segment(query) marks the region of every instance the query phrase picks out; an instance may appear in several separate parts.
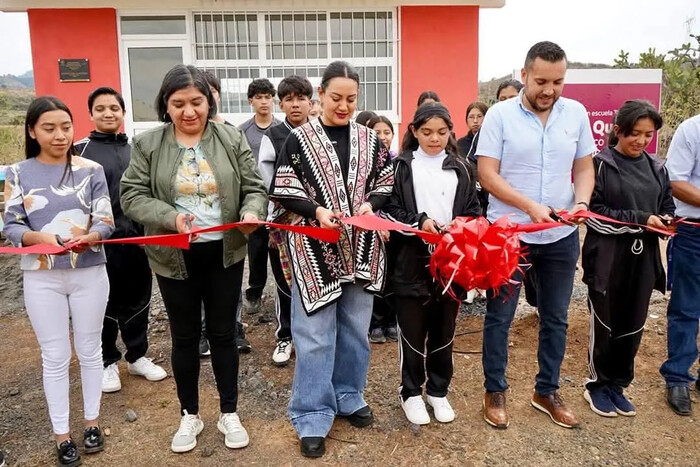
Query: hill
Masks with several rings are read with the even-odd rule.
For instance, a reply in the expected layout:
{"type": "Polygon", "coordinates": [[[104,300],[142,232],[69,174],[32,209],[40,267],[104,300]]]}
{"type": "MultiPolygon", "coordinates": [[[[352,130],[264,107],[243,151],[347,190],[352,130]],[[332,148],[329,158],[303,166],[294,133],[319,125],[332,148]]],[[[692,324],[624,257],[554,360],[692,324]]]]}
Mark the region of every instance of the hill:
{"type": "Polygon", "coordinates": [[[34,77],[33,72],[34,71],[30,70],[19,76],[10,74],[0,75],[0,89],[34,89],[34,77]]]}

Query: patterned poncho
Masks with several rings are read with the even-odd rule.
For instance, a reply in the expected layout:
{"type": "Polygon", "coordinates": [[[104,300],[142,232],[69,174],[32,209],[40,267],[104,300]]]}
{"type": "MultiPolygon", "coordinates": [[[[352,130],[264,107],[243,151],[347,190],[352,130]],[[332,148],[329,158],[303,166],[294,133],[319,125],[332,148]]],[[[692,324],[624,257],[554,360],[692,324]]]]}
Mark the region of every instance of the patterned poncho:
{"type": "MultiPolygon", "coordinates": [[[[275,179],[271,188],[271,198],[279,203],[275,216],[278,221],[310,226],[320,226],[316,219],[303,217],[300,213],[287,211],[281,205],[302,205],[313,208],[321,206],[351,217],[365,201],[370,202],[376,212],[389,200],[393,186],[393,171],[386,148],[379,142],[374,131],[351,122],[349,126],[349,142],[347,176],[343,176],[339,156],[319,120],[315,119],[293,130],[278,157],[275,179]]],[[[305,310],[310,314],[338,299],[342,293],[341,284],[359,279],[367,282],[365,289],[371,292],[379,292],[383,288],[386,272],[386,255],[384,246],[377,233],[344,226],[338,244],[322,242],[297,233],[288,233],[288,244],[294,276],[305,310]]]]}

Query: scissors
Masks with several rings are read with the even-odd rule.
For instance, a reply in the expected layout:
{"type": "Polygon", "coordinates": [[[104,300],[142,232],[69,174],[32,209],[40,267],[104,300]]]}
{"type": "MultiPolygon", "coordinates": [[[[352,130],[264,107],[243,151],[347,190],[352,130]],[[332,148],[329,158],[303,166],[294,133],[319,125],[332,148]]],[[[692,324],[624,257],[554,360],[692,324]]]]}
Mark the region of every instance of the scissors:
{"type": "Polygon", "coordinates": [[[550,217],[556,222],[562,223],[568,225],[575,225],[575,224],[571,222],[566,220],[562,217],[557,212],[553,207],[549,206],[547,206],[550,210],[550,217]]]}

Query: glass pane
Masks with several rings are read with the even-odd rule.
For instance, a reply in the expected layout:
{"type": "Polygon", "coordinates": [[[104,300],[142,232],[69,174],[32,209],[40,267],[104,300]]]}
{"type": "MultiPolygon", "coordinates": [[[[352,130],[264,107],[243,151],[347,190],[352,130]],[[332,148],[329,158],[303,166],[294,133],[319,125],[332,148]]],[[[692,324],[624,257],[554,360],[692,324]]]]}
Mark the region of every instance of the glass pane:
{"type": "MultiPolygon", "coordinates": [[[[325,15],[319,15],[318,26],[317,28],[318,32],[318,39],[324,41],[328,40],[327,39],[327,23],[325,15]]],[[[339,33],[339,31],[336,32],[339,33]]]]}
{"type": "Polygon", "coordinates": [[[386,57],[387,55],[387,43],[385,42],[379,42],[378,44],[377,42],[377,47],[376,56],[379,57],[386,57]]]}
{"type": "Polygon", "coordinates": [[[223,16],[218,14],[215,18],[215,42],[220,43],[225,42],[224,29],[223,16]]]}
{"type": "Polygon", "coordinates": [[[243,68],[238,70],[239,74],[238,72],[240,78],[249,79],[250,77],[250,70],[246,68],[243,68]]]}
{"type": "Polygon", "coordinates": [[[331,46],[331,54],[333,58],[341,57],[341,48],[340,43],[334,42],[331,46]]]}
{"type": "Polygon", "coordinates": [[[201,60],[205,59],[204,51],[204,47],[201,46],[197,46],[196,49],[196,58],[199,60],[201,60]]]}
{"type": "Polygon", "coordinates": [[[341,19],[341,37],[343,41],[348,41],[352,40],[352,13],[343,13],[341,19]]]}
{"type": "Polygon", "coordinates": [[[270,15],[270,20],[269,24],[272,41],[278,42],[282,40],[282,34],[281,32],[282,28],[281,23],[281,15],[270,15]]]}
{"type": "Polygon", "coordinates": [[[389,67],[377,67],[377,81],[381,82],[385,82],[389,81],[389,75],[388,77],[389,71],[389,67]]]}
{"type": "Polygon", "coordinates": [[[294,40],[298,42],[306,40],[305,37],[305,26],[304,19],[305,15],[296,14],[298,15],[294,15],[294,40]]]}
{"type": "Polygon", "coordinates": [[[388,84],[377,84],[377,105],[376,110],[389,110],[389,95],[390,89],[388,84]]]}
{"type": "Polygon", "coordinates": [[[364,40],[375,40],[375,24],[374,13],[366,13],[365,17],[364,26],[364,40]]]}
{"type": "Polygon", "coordinates": [[[121,18],[121,33],[125,35],[132,34],[186,34],[186,24],[184,16],[131,16],[121,18]]]}
{"type": "Polygon", "coordinates": [[[224,60],[225,59],[224,46],[217,46],[215,49],[216,59],[224,60]]]}
{"type": "Polygon", "coordinates": [[[282,20],[283,32],[282,36],[284,41],[289,41],[289,42],[293,41],[293,26],[292,15],[283,15],[282,20]]]}
{"type": "MultiPolygon", "coordinates": [[[[307,41],[316,41],[318,37],[317,31],[318,23],[315,18],[315,15],[306,15],[305,32],[305,37],[307,41]]],[[[300,36],[299,36],[297,32],[297,41],[300,36]]]]}
{"type": "Polygon", "coordinates": [[[258,38],[258,33],[257,16],[251,16],[247,16],[248,28],[248,33],[247,37],[249,42],[257,42],[258,38]]]}
{"type": "Polygon", "coordinates": [[[161,47],[157,48],[128,48],[128,53],[131,93],[131,111],[135,122],[145,122],[158,120],[154,106],[154,102],[164,76],[173,66],[183,63],[182,47],[161,47]]]}
{"type": "Polygon", "coordinates": [[[227,59],[232,60],[237,58],[237,54],[236,47],[234,46],[228,46],[226,47],[227,51],[227,59]]]}
{"type": "Polygon", "coordinates": [[[347,58],[352,58],[352,44],[350,43],[343,43],[342,45],[342,49],[340,57],[347,58]]]}
{"type": "Polygon", "coordinates": [[[306,57],[312,59],[314,58],[318,58],[318,50],[319,46],[315,45],[310,45],[306,46],[308,57],[306,57]]]}
{"type": "Polygon", "coordinates": [[[372,42],[365,44],[365,48],[366,56],[369,57],[375,57],[376,55],[376,44],[372,42]]]}
{"type": "Polygon", "coordinates": [[[283,58],[291,59],[294,58],[294,46],[290,44],[289,45],[285,44],[284,46],[283,44],[283,58]]]}
{"type": "MultiPolygon", "coordinates": [[[[248,42],[250,37],[248,34],[248,27],[245,16],[237,15],[236,18],[236,26],[237,36],[231,36],[230,40],[234,38],[239,42],[248,42]]],[[[256,32],[255,41],[257,38],[257,30],[256,32]]]]}
{"type": "Polygon", "coordinates": [[[284,77],[284,70],[280,68],[273,68],[272,71],[272,76],[275,77],[284,77]]]}
{"type": "Polygon", "coordinates": [[[259,58],[258,51],[258,46],[249,46],[249,58],[252,59],[257,59],[259,58]]]}
{"type": "Polygon", "coordinates": [[[225,35],[226,42],[230,43],[236,41],[237,34],[235,28],[236,24],[234,20],[234,15],[224,15],[224,24],[226,36],[225,35]]]}
{"type": "Polygon", "coordinates": [[[238,59],[249,59],[248,51],[248,47],[246,46],[238,46],[238,59]]]}
{"type": "Polygon", "coordinates": [[[260,77],[260,70],[256,68],[257,69],[251,69],[251,76],[254,80],[255,79],[260,77]]]}
{"type": "Polygon", "coordinates": [[[388,13],[387,24],[387,39],[393,39],[393,26],[392,15],[388,13]]]}
{"type": "Polygon", "coordinates": [[[364,36],[363,29],[363,13],[353,13],[352,28],[352,35],[353,39],[358,40],[362,40],[364,36]]]}
{"type": "Polygon", "coordinates": [[[307,58],[306,55],[306,46],[302,45],[296,45],[295,48],[295,53],[294,58],[298,58],[296,59],[303,58],[301,59],[307,58]]]}
{"type": "Polygon", "coordinates": [[[376,74],[376,67],[365,67],[364,80],[368,82],[372,82],[377,81],[376,74]]]}
{"type": "Polygon", "coordinates": [[[331,31],[331,39],[336,41],[340,40],[341,34],[341,24],[340,20],[337,16],[337,15],[332,14],[331,17],[331,25],[330,23],[331,31]]]}
{"type": "Polygon", "coordinates": [[[275,59],[279,59],[283,58],[282,47],[281,45],[273,45],[272,48],[272,58],[275,59]]]}
{"type": "Polygon", "coordinates": [[[386,13],[380,12],[377,15],[376,27],[377,39],[388,39],[387,33],[386,20],[386,13]]]}
{"type": "Polygon", "coordinates": [[[328,57],[328,53],[327,46],[324,44],[319,46],[319,57],[317,58],[326,58],[328,57]]]}
{"type": "Polygon", "coordinates": [[[353,45],[353,57],[362,57],[364,56],[363,43],[359,42],[355,42],[353,45]]]}
{"type": "Polygon", "coordinates": [[[388,45],[388,51],[387,56],[392,57],[393,55],[393,42],[389,42],[388,45]]]}
{"type": "Polygon", "coordinates": [[[205,47],[205,55],[206,59],[215,59],[214,54],[214,47],[212,46],[209,46],[205,47]]]}

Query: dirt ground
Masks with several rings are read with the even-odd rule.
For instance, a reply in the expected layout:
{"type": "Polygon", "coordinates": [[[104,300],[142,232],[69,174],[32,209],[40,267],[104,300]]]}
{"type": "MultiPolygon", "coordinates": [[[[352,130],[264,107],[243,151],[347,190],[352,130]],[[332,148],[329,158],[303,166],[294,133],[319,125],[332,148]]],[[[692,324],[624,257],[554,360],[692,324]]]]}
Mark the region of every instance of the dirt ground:
{"type": "MultiPolygon", "coordinates": [[[[269,362],[274,343],[274,325],[256,323],[253,316],[244,316],[254,351],[241,357],[239,414],[252,439],[249,447],[241,450],[227,450],[216,427],[218,403],[209,359],[202,359],[201,394],[201,413],[206,424],[195,450],[186,454],[173,454],[168,446],[180,420],[173,377],[154,384],[128,375],[122,362],[122,391],[103,396],[101,424],[109,433],[105,452],[83,459],[86,466],[267,465],[563,465],[697,465],[700,441],[700,411],[691,417],[675,416],[666,405],[663,380],[657,371],[666,354],[665,315],[667,299],[655,293],[637,364],[637,377],[628,392],[638,411],[637,417],[606,419],[592,413],[582,395],[587,374],[588,316],[585,303],[585,289],[578,278],[572,301],[567,351],[561,374],[561,393],[583,423],[581,429],[567,430],[555,425],[529,405],[536,370],[537,316],[524,304],[511,332],[508,405],[512,420],[510,428],[499,432],[482,421],[481,405],[483,379],[480,356],[483,301],[465,308],[460,316],[454,354],[455,373],[449,398],[458,416],[453,423],[443,425],[434,421],[424,428],[410,427],[399,406],[397,388],[399,380],[397,344],[374,344],[366,397],[377,418],[373,427],[358,430],[342,420],[336,421],[327,444],[327,455],[313,462],[300,456],[297,438],[285,414],[294,367],[276,368],[269,362]],[[139,418],[129,423],[124,416],[131,408],[139,418]]],[[[10,465],[54,465],[53,445],[42,386],[40,352],[23,307],[17,257],[0,256],[0,446],[8,452],[10,465]]],[[[151,316],[149,355],[170,372],[168,323],[156,288],[151,316]]],[[[79,368],[75,358],[71,365],[72,428],[77,440],[81,431],[81,406],[79,368]]],[[[264,306],[273,306],[268,297],[264,306]]]]}

